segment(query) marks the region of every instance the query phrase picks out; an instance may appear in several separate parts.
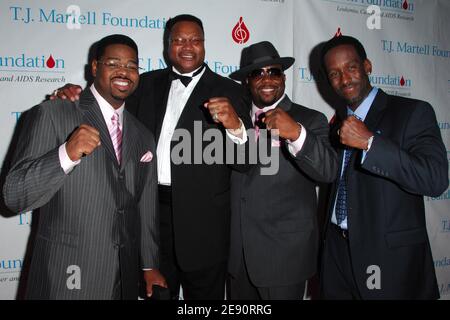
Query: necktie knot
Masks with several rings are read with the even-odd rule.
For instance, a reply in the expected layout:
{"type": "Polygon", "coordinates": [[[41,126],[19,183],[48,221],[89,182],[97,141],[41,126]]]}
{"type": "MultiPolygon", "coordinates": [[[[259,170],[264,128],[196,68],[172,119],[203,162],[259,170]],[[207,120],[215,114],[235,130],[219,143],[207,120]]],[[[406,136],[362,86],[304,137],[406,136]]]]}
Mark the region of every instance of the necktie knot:
{"type": "Polygon", "coordinates": [[[263,116],[264,118],[264,111],[261,109],[260,109],[255,112],[254,119],[255,137],[255,141],[257,141],[259,137],[260,131],[260,129],[264,129],[265,128],[265,124],[262,121],[263,116]]]}
{"type": "Polygon", "coordinates": [[[114,112],[111,118],[112,123],[113,125],[117,125],[119,122],[119,117],[118,113],[114,112]]]}
{"type": "Polygon", "coordinates": [[[262,109],[258,109],[255,114],[254,123],[255,127],[262,128],[263,128],[264,124],[262,121],[263,115],[264,115],[264,111],[262,109]]]}

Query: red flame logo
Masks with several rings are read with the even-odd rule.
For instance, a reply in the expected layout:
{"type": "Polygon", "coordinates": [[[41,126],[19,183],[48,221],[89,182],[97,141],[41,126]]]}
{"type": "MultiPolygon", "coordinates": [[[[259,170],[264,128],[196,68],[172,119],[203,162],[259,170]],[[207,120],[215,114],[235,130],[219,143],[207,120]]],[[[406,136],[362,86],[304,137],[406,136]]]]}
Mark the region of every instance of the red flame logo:
{"type": "Polygon", "coordinates": [[[335,37],[339,37],[342,36],[341,29],[339,26],[336,33],[335,32],[335,37]]]}
{"type": "Polygon", "coordinates": [[[235,42],[239,44],[243,44],[247,42],[248,41],[250,37],[250,33],[247,27],[243,21],[244,20],[241,16],[238,22],[235,26],[232,31],[232,37],[235,42]]]}
{"type": "Polygon", "coordinates": [[[50,57],[47,59],[46,64],[48,68],[54,68],[55,66],[55,61],[53,57],[52,56],[51,54],[50,57]]]}
{"type": "Polygon", "coordinates": [[[404,10],[407,10],[408,9],[408,5],[407,0],[404,0],[403,5],[402,6],[404,10]]]}
{"type": "Polygon", "coordinates": [[[402,76],[400,80],[400,85],[403,86],[404,86],[406,82],[403,76],[402,76]]]}

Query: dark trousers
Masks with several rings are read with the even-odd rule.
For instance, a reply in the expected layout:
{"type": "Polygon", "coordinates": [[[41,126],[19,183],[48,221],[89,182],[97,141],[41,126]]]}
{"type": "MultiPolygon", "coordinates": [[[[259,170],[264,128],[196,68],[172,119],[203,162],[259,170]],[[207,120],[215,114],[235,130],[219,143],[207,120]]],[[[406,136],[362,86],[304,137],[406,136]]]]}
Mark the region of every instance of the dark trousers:
{"type": "Polygon", "coordinates": [[[183,291],[183,298],[186,300],[223,300],[225,295],[226,267],[226,262],[224,261],[201,270],[189,271],[189,272],[182,270],[177,262],[174,241],[172,204],[171,199],[171,187],[159,186],[160,232],[161,243],[160,248],[161,257],[160,270],[167,282],[169,287],[172,299],[179,299],[180,284],[183,291]]]}
{"type": "Polygon", "coordinates": [[[334,300],[347,299],[345,300],[357,299],[361,299],[361,298],[355,279],[351,261],[351,257],[348,239],[352,236],[343,232],[339,227],[332,223],[331,222],[327,229],[326,241],[322,257],[322,268],[320,277],[321,289],[321,296],[323,299],[334,300]]]}
{"type": "Polygon", "coordinates": [[[245,261],[244,255],[242,255],[239,272],[235,277],[230,275],[228,280],[229,290],[229,295],[231,300],[302,300],[304,295],[306,281],[297,284],[286,286],[262,287],[258,287],[254,285],[249,276],[245,261]]]}

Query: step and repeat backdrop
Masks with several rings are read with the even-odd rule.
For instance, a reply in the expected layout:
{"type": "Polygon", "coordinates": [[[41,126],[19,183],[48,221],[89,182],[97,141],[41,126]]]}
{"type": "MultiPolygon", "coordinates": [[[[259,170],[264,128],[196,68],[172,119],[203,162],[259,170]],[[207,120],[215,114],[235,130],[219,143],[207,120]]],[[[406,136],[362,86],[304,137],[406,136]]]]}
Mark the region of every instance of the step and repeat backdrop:
{"type": "MultiPolygon", "coordinates": [[[[434,106],[446,147],[450,149],[450,33],[450,0],[229,0],[225,1],[192,0],[188,2],[180,0],[89,1],[85,0],[38,1],[4,0],[0,4],[0,96],[2,101],[0,109],[0,159],[2,163],[8,151],[16,124],[22,112],[41,102],[47,94],[67,83],[75,83],[84,86],[89,77],[88,56],[91,45],[105,35],[116,33],[126,34],[137,42],[140,52],[140,66],[148,71],[167,67],[163,55],[163,33],[166,20],[183,12],[195,15],[203,20],[205,31],[206,62],[214,72],[226,76],[238,69],[241,49],[253,43],[269,39],[283,56],[294,56],[297,62],[287,72],[287,92],[297,102],[325,113],[330,120],[335,112],[321,85],[325,80],[318,69],[317,46],[338,33],[355,36],[364,44],[373,65],[372,84],[392,94],[427,100],[434,106]]],[[[0,299],[16,299],[31,228],[32,212],[23,212],[17,215],[2,209],[0,217],[0,299]]],[[[428,228],[442,299],[450,299],[450,191],[436,198],[425,197],[428,228]]]]}

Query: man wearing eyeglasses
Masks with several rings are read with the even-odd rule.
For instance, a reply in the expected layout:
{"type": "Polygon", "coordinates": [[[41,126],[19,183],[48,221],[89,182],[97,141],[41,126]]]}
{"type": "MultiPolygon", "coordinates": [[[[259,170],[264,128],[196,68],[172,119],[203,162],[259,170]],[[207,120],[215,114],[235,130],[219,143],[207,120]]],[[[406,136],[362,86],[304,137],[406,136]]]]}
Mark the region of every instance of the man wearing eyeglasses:
{"type": "Polygon", "coordinates": [[[285,71],[295,62],[293,57],[281,57],[270,42],[264,41],[252,45],[242,50],[240,69],[229,76],[239,81],[248,89],[252,97],[251,112],[259,147],[266,142],[272,149],[279,148],[279,171],[274,175],[264,175],[261,170],[262,164],[255,165],[246,173],[232,172],[232,204],[231,237],[229,264],[231,299],[247,300],[302,299],[305,291],[305,283],[316,271],[318,244],[318,234],[316,213],[317,207],[316,187],[318,182],[332,182],[337,174],[337,158],[328,140],[328,123],[323,114],[292,102],[285,93],[285,71]],[[260,132],[265,129],[269,130],[271,137],[263,141],[265,135],[260,132]]]}
{"type": "Polygon", "coordinates": [[[131,38],[121,35],[110,35],[98,41],[96,57],[92,64],[92,73],[95,79],[91,87],[81,92],[79,101],[59,100],[49,101],[33,108],[22,116],[23,127],[3,189],[6,205],[15,212],[23,212],[39,208],[38,228],[28,278],[26,297],[30,299],[93,299],[97,300],[120,299],[137,299],[139,272],[142,267],[147,284],[147,294],[152,295],[152,285],[167,286],[159,271],[159,254],[158,219],[156,210],[157,192],[156,159],[152,156],[156,151],[153,135],[133,116],[124,109],[125,100],[137,87],[139,80],[137,63],[138,47],[131,38]]]}

